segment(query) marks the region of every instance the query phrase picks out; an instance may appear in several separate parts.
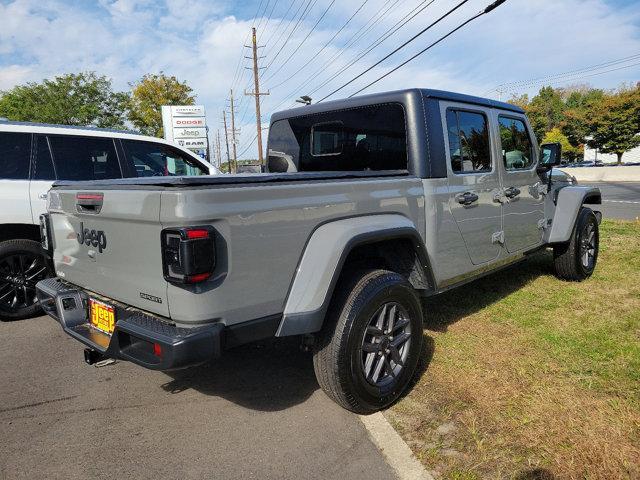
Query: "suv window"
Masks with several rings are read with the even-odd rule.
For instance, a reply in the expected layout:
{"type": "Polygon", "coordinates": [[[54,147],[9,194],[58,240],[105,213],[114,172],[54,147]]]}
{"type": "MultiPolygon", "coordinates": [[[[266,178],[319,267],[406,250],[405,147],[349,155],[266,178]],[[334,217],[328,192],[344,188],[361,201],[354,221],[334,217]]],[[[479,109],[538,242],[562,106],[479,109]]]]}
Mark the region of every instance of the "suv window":
{"type": "Polygon", "coordinates": [[[291,157],[291,162],[297,171],[362,171],[403,170],[407,169],[407,140],[404,108],[399,104],[384,104],[316,114],[276,121],[271,127],[269,135],[269,150],[291,157]]]}
{"type": "Polygon", "coordinates": [[[115,149],[113,139],[98,137],[84,137],[64,135],[48,136],[51,147],[58,179],[65,180],[85,180],[121,178],[122,176],[115,149]]]}
{"type": "Polygon", "coordinates": [[[503,116],[499,116],[499,125],[503,159],[505,166],[507,170],[528,169],[533,165],[534,159],[533,146],[526,127],[522,120],[503,116]]]}
{"type": "Polygon", "coordinates": [[[36,142],[32,178],[35,180],[55,180],[56,177],[51,154],[46,136],[42,135],[36,135],[36,142]]]}
{"type": "Polygon", "coordinates": [[[454,174],[486,172],[491,170],[491,159],[487,118],[483,113],[452,109],[447,109],[446,116],[451,166],[454,174]]]}
{"type": "Polygon", "coordinates": [[[0,132],[0,179],[6,179],[25,180],[29,178],[29,171],[31,148],[31,134],[27,133],[0,132]]]}
{"type": "Polygon", "coordinates": [[[187,176],[208,175],[207,171],[193,159],[176,149],[167,145],[157,143],[131,140],[123,140],[122,143],[129,162],[132,162],[138,177],[161,176],[187,176]]]}

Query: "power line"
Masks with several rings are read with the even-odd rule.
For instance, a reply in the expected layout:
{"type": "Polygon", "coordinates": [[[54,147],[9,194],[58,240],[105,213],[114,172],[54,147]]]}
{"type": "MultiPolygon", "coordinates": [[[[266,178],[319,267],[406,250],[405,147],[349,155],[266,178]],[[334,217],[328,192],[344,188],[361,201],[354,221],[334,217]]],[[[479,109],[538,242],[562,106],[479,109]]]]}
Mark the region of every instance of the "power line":
{"type": "Polygon", "coordinates": [[[631,61],[640,58],[640,53],[639,53],[616,60],[612,60],[594,65],[572,70],[565,72],[526,80],[522,80],[511,82],[506,82],[498,85],[490,91],[496,91],[501,88],[508,89],[512,87],[525,86],[531,84],[543,83],[546,81],[552,81],[555,79],[570,76],[575,76],[584,73],[588,73],[593,71],[631,61]]]}
{"type": "MultiPolygon", "coordinates": [[[[278,24],[269,37],[264,43],[266,45],[270,44],[271,41],[276,33],[276,32],[280,32],[280,38],[279,36],[280,39],[283,33],[283,32],[280,28],[290,11],[293,7],[296,4],[297,0],[293,0],[289,5],[288,9],[286,11],[280,19],[279,23],[278,24]]],[[[304,3],[304,0],[302,0],[302,3],[304,3]]],[[[295,13],[294,15],[293,19],[294,17],[295,19],[295,13]]]]}
{"type": "Polygon", "coordinates": [[[407,45],[415,40],[441,21],[458,9],[468,2],[470,0],[462,0],[462,1],[415,35],[385,56],[380,60],[347,82],[324,97],[319,101],[323,101],[346,87],[382,63],[407,45]]]}
{"type": "Polygon", "coordinates": [[[237,155],[240,157],[242,157],[253,145],[257,139],[257,134],[256,134],[253,139],[247,146],[244,150],[237,155]]]}
{"type": "Polygon", "coordinates": [[[316,70],[309,75],[295,91],[285,97],[274,109],[286,102],[290,96],[294,94],[303,86],[313,79],[339,58],[345,51],[360,40],[366,33],[370,29],[387,15],[390,9],[394,7],[398,2],[400,0],[396,0],[389,4],[385,4],[379,9],[352,35],[347,40],[334,55],[317,70],[316,70]]]}
{"type": "Polygon", "coordinates": [[[309,60],[302,66],[292,74],[287,77],[286,79],[271,88],[277,88],[287,82],[293,78],[299,73],[305,69],[308,65],[316,59],[318,55],[322,53],[333,41],[348,25],[351,21],[360,11],[368,2],[370,0],[364,0],[363,2],[349,18],[340,28],[315,54],[310,56],[309,60]]]}
{"type": "Polygon", "coordinates": [[[328,6],[323,12],[316,22],[307,34],[295,49],[291,53],[287,58],[275,71],[271,72],[271,75],[264,81],[267,81],[274,77],[293,57],[306,41],[310,36],[319,24],[323,19],[334,4],[336,0],[332,0],[328,6]]]}
{"type": "Polygon", "coordinates": [[[360,54],[356,55],[352,61],[348,63],[330,77],[308,93],[309,96],[322,88],[354,65],[374,49],[380,45],[412,20],[419,14],[431,5],[436,0],[425,0],[407,14],[398,22],[388,30],[364,51],[360,54]]]}
{"type": "Polygon", "coordinates": [[[461,24],[419,52],[388,72],[349,96],[349,98],[354,96],[375,84],[415,59],[451,35],[476,19],[490,12],[505,2],[507,0],[497,0],[484,9],[461,24]]]}
{"type": "MultiPolygon", "coordinates": [[[[556,85],[584,78],[596,76],[637,66],[640,66],[640,62],[622,66],[594,73],[582,74],[576,75],[572,77],[561,79],[552,80],[538,83],[538,85],[546,84],[550,86],[552,85],[556,85]]],[[[515,88],[508,90],[515,93],[515,88]]],[[[531,87],[537,84],[532,84],[528,86],[531,87]]]]}
{"type": "Polygon", "coordinates": [[[308,1],[300,17],[297,21],[282,45],[271,60],[267,65],[265,69],[262,73],[262,75],[266,72],[278,57],[282,51],[288,43],[292,36],[295,32],[301,21],[305,19],[308,14],[310,10],[315,4],[318,0],[308,0],[308,1]]]}

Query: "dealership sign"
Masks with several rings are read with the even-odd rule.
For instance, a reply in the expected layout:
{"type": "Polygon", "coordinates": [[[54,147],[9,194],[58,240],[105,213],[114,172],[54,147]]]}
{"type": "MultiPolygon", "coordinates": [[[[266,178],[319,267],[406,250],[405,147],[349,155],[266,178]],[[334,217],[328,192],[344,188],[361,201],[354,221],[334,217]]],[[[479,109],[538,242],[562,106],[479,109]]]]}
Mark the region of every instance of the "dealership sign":
{"type": "Polygon", "coordinates": [[[198,105],[187,105],[185,106],[162,106],[162,116],[164,133],[165,139],[173,142],[196,153],[207,160],[209,148],[206,122],[206,118],[204,106],[198,105]]]}

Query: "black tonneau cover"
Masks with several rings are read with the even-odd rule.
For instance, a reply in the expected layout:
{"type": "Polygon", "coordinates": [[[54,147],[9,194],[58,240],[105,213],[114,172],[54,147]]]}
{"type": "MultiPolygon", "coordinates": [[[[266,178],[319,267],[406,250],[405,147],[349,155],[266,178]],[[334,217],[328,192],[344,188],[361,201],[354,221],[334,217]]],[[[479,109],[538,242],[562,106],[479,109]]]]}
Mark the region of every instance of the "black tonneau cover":
{"type": "Polygon", "coordinates": [[[53,188],[93,189],[136,188],[171,187],[178,188],[187,187],[235,185],[243,185],[261,183],[292,182],[303,181],[320,181],[350,179],[408,176],[410,174],[405,170],[387,171],[339,172],[303,172],[281,173],[240,174],[234,175],[224,174],[209,176],[179,176],[126,178],[84,181],[69,181],[61,180],[54,183],[53,188]]]}

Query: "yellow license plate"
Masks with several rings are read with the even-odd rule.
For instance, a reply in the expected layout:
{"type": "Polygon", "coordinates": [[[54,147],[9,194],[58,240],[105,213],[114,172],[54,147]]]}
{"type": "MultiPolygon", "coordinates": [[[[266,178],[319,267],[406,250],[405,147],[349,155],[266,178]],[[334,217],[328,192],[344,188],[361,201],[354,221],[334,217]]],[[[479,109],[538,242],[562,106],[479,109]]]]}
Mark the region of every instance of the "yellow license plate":
{"type": "Polygon", "coordinates": [[[114,307],[91,298],[89,299],[90,319],[91,325],[99,330],[109,334],[113,333],[115,326],[115,314],[114,307]]]}

